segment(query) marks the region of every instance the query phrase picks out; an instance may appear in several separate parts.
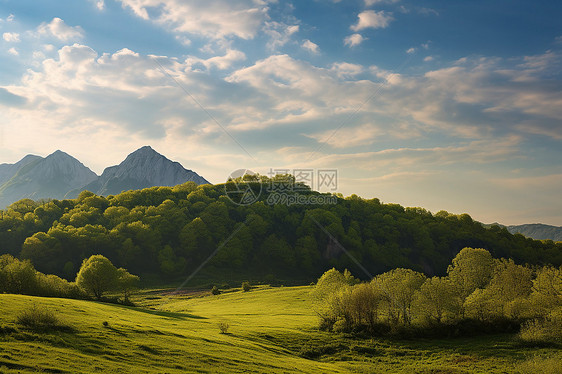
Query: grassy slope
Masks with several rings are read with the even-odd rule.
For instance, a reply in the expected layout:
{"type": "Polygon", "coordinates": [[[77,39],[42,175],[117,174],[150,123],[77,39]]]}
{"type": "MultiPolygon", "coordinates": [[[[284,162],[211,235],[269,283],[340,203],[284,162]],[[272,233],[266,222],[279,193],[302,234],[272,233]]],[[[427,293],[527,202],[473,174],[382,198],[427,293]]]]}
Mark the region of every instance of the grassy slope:
{"type": "Polygon", "coordinates": [[[316,318],[307,298],[309,287],[287,287],[283,288],[260,288],[247,293],[235,292],[203,297],[173,296],[144,296],[137,301],[147,309],[124,307],[84,301],[28,297],[16,295],[0,295],[0,354],[0,371],[93,372],[133,372],[137,373],[160,372],[305,372],[310,373],[351,372],[406,372],[410,373],[513,372],[513,364],[534,353],[552,354],[553,349],[532,349],[519,347],[509,336],[433,341],[401,341],[349,339],[342,336],[315,331],[316,318]],[[61,320],[74,328],[74,332],[35,333],[16,326],[14,322],[18,313],[32,303],[55,310],[61,320]],[[229,334],[220,334],[217,325],[221,320],[230,323],[229,334]],[[312,360],[299,357],[299,354],[317,358],[312,360]],[[109,327],[102,326],[103,321],[109,322],[109,327]],[[18,331],[7,331],[14,326],[18,331]]]}

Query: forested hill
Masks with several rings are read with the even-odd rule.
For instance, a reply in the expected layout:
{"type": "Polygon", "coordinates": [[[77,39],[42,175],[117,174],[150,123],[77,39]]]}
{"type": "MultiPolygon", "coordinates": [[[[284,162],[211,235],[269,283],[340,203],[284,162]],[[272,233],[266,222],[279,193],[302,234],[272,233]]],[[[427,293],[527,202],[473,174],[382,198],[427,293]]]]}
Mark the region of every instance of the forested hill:
{"type": "MultiPolygon", "coordinates": [[[[161,279],[178,279],[199,266],[216,248],[220,247],[216,255],[205,267],[206,274],[232,274],[253,279],[277,277],[284,279],[313,280],[333,266],[340,269],[347,268],[359,276],[367,277],[344,251],[349,253],[372,275],[399,267],[411,268],[429,274],[444,274],[452,258],[464,247],[479,247],[487,249],[496,257],[510,257],[518,263],[561,265],[562,261],[562,242],[538,241],[512,234],[497,225],[487,229],[466,214],[454,215],[443,211],[433,214],[421,208],[405,208],[396,204],[383,204],[377,199],[366,200],[354,195],[346,198],[301,189],[298,193],[317,205],[272,203],[271,194],[263,191],[256,202],[243,205],[233,203],[225,191],[225,185],[199,185],[189,182],[175,187],[157,187],[125,192],[115,196],[101,197],[84,190],[77,199],[37,203],[30,200],[21,200],[0,213],[0,252],[31,260],[39,271],[73,278],[83,259],[93,254],[103,254],[116,265],[136,274],[154,273],[161,279]],[[328,204],[331,198],[336,204],[328,204]]],[[[254,182],[252,189],[257,192],[263,185],[254,182]]]]}

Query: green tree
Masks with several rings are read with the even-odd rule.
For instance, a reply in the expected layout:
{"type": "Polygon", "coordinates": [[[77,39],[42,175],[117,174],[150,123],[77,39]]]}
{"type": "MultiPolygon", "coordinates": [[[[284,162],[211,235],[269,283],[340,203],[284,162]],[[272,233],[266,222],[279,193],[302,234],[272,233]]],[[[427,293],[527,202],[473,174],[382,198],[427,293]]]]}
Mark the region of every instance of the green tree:
{"type": "Polygon", "coordinates": [[[404,324],[411,323],[411,309],[416,291],[418,291],[425,280],[425,276],[421,273],[408,269],[398,268],[382,274],[374,278],[373,282],[383,292],[388,308],[388,315],[390,322],[397,324],[401,319],[404,324]]]}
{"type": "Polygon", "coordinates": [[[193,220],[184,226],[180,234],[181,248],[181,253],[189,262],[198,264],[208,256],[214,247],[211,234],[206,224],[201,218],[198,217],[193,220]]]}
{"type": "Polygon", "coordinates": [[[186,260],[182,257],[178,257],[175,253],[174,249],[171,246],[167,245],[158,253],[158,260],[160,264],[160,270],[166,275],[176,275],[182,272],[185,268],[186,264],[186,260]]]}
{"type": "Polygon", "coordinates": [[[117,271],[117,288],[124,293],[124,300],[127,304],[129,302],[129,298],[132,291],[137,288],[140,279],[138,276],[130,274],[127,270],[123,268],[119,268],[117,271]]]}
{"type": "Polygon", "coordinates": [[[116,290],[118,286],[119,273],[117,269],[111,262],[111,261],[102,255],[94,255],[84,260],[76,278],[77,285],[88,293],[93,295],[98,300],[102,298],[103,294],[109,291],[116,290]]]}
{"type": "Polygon", "coordinates": [[[459,286],[461,296],[465,298],[479,288],[484,289],[488,284],[492,278],[494,267],[494,261],[491,255],[487,250],[480,248],[470,248],[468,247],[461,250],[453,260],[447,271],[450,278],[455,284],[459,286]]]}
{"type": "Polygon", "coordinates": [[[445,317],[453,319],[458,316],[462,302],[458,294],[458,289],[448,277],[433,277],[427,279],[422,285],[416,297],[415,309],[417,314],[437,323],[441,323],[445,317]]]}
{"type": "Polygon", "coordinates": [[[37,294],[37,272],[29,260],[21,261],[9,255],[4,255],[0,257],[0,278],[3,282],[0,286],[0,291],[9,293],[35,295],[37,294]]]}

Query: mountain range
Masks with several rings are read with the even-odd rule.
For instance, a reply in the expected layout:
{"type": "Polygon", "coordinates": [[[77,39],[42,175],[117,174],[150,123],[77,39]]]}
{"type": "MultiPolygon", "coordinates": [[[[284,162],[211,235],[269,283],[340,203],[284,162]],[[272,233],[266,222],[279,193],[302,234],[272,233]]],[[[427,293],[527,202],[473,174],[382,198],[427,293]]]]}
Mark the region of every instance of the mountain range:
{"type": "Polygon", "coordinates": [[[507,230],[512,234],[519,233],[525,236],[538,240],[545,240],[562,241],[562,227],[534,223],[536,224],[530,224],[514,225],[506,226],[507,230]]]}
{"type": "Polygon", "coordinates": [[[484,227],[489,228],[492,226],[498,226],[506,229],[512,234],[516,234],[518,233],[529,238],[537,240],[545,240],[562,241],[562,227],[543,224],[537,223],[530,224],[512,225],[503,225],[496,222],[491,224],[484,224],[484,227]]]}
{"type": "Polygon", "coordinates": [[[106,168],[100,177],[78,160],[66,153],[59,150],[43,158],[35,155],[27,155],[21,160],[14,164],[0,164],[0,210],[14,202],[24,198],[29,198],[34,200],[51,199],[76,198],[81,191],[88,190],[99,195],[114,195],[126,190],[139,189],[156,186],[173,186],[190,181],[200,184],[210,184],[207,180],[191,170],[185,169],[181,164],[168,159],[148,146],[144,146],[132,153],[120,164],[106,168]]]}

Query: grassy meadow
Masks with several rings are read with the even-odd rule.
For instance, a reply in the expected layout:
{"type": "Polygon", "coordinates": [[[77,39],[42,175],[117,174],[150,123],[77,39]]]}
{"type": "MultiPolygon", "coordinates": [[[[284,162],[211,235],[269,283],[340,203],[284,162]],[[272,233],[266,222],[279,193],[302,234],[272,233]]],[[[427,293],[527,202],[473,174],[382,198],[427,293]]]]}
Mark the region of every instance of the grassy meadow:
{"type": "Polygon", "coordinates": [[[363,338],[318,331],[318,321],[309,299],[310,287],[274,287],[261,286],[246,292],[234,288],[216,296],[204,291],[176,296],[165,290],[144,290],[134,297],[137,308],[87,301],[2,294],[0,298],[0,373],[33,372],[64,373],[98,372],[163,373],[202,372],[235,373],[239,372],[316,373],[513,373],[556,372],[562,356],[557,347],[527,347],[518,342],[515,335],[502,334],[469,338],[400,340],[363,338]],[[18,323],[18,316],[33,306],[38,310],[51,310],[58,319],[58,325],[49,327],[27,327],[18,323]],[[218,325],[222,323],[227,332],[222,333],[218,325]]]}

